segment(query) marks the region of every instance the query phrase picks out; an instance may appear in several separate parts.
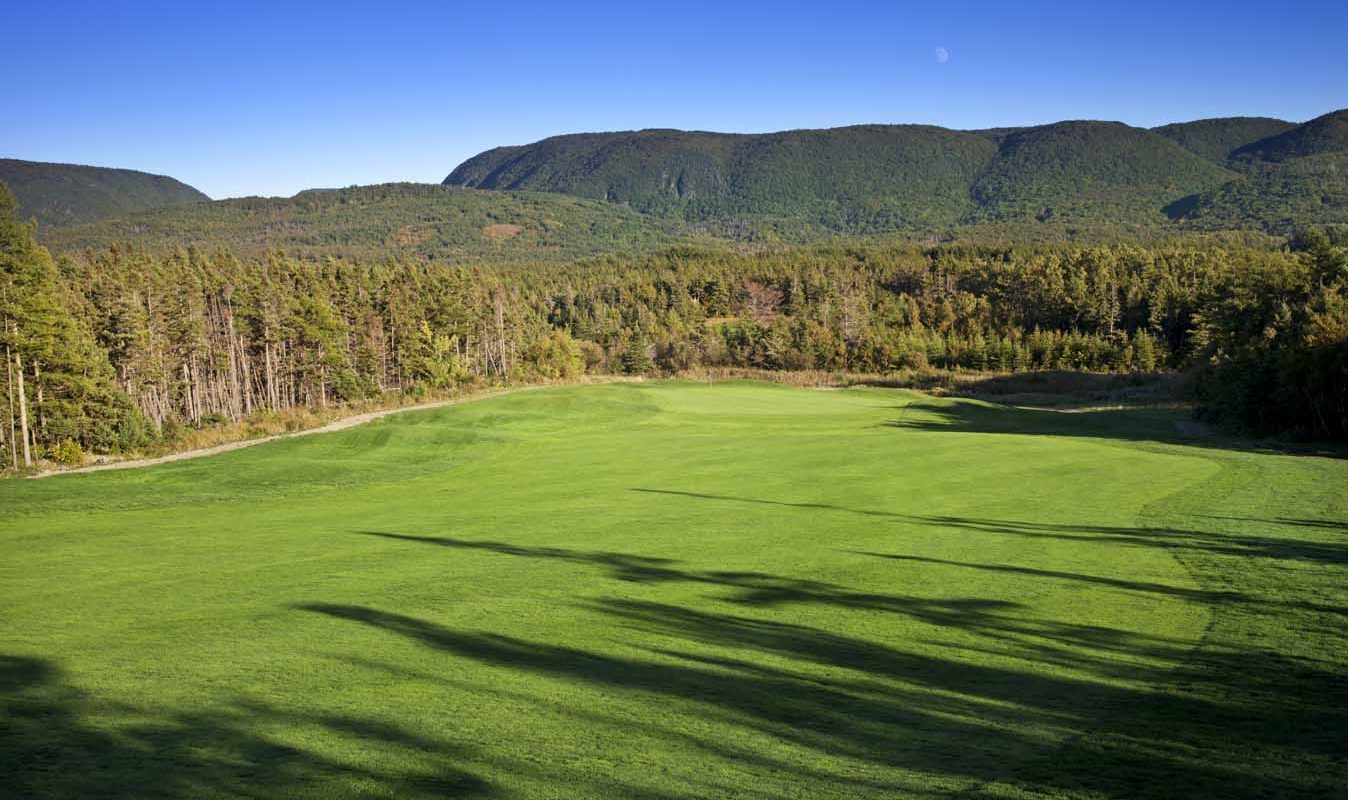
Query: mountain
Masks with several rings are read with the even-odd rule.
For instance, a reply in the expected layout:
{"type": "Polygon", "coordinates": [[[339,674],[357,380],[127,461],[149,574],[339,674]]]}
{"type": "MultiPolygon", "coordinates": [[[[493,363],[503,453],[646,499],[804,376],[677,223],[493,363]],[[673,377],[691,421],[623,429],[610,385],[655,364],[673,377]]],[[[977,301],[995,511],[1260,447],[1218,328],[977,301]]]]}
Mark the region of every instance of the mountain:
{"type": "Polygon", "coordinates": [[[1280,164],[1256,164],[1244,175],[1217,188],[1185,199],[1167,208],[1167,212],[1190,228],[1205,229],[1260,228],[1282,234],[1289,234],[1308,225],[1333,225],[1348,222],[1348,151],[1295,158],[1280,164]]]}
{"type": "Polygon", "coordinates": [[[752,135],[656,130],[559,136],[528,145],[493,149],[465,161],[446,178],[445,184],[477,188],[550,191],[624,204],[642,212],[693,222],[747,219],[792,221],[850,233],[940,228],[967,222],[1044,219],[1094,221],[1106,213],[1134,222],[1165,224],[1162,208],[1177,199],[1220,185],[1233,175],[1159,134],[1111,122],[1065,122],[1033,128],[968,131],[909,125],[873,125],[752,135]]]}
{"type": "Polygon", "coordinates": [[[289,198],[241,198],[165,208],[83,224],[39,230],[41,241],[55,252],[104,248],[115,242],[134,242],[155,252],[193,245],[204,248],[225,246],[238,253],[254,255],[270,248],[307,256],[334,255],[376,262],[391,257],[431,258],[443,261],[482,260],[512,261],[573,259],[601,252],[629,252],[673,242],[673,237],[654,221],[624,207],[554,194],[530,192],[480,192],[432,184],[405,183],[305,191],[289,198]]]}
{"type": "Polygon", "coordinates": [[[1116,122],[1071,121],[1013,131],[1002,137],[998,153],[970,189],[975,206],[969,216],[975,219],[998,220],[1036,219],[1107,220],[1138,222],[1161,222],[1161,209],[1174,199],[1220,185],[1233,177],[1230,172],[1195,155],[1162,135],[1116,122]]]}
{"type": "Polygon", "coordinates": [[[1178,230],[1258,229],[1281,234],[1301,225],[1348,223],[1348,109],[1297,125],[1267,118],[1210,119],[1147,130],[1115,122],[1069,121],[1034,127],[963,131],[916,125],[870,125],[764,134],[732,134],[659,130],[557,136],[527,145],[493,149],[466,160],[439,185],[395,184],[302,192],[292,198],[250,198],[212,202],[198,191],[170,178],[125,170],[0,160],[0,178],[13,188],[24,214],[39,219],[41,239],[55,249],[97,247],[128,239],[152,248],[217,244],[255,252],[276,247],[295,253],[345,255],[369,260],[403,256],[455,260],[558,260],[605,252],[633,252],[707,232],[737,239],[818,239],[839,233],[945,235],[975,228],[1017,230],[1017,237],[1110,236],[1112,230],[1145,237],[1178,230]]]}
{"type": "Polygon", "coordinates": [[[1284,235],[1307,225],[1328,225],[1348,223],[1348,110],[1339,110],[1235,148],[1226,163],[1241,174],[1223,185],[1183,198],[1167,206],[1166,213],[1186,227],[1202,229],[1259,228],[1284,235]]]}
{"type": "Polygon", "coordinates": [[[1265,117],[1231,117],[1207,119],[1173,124],[1157,127],[1153,131],[1174,141],[1186,149],[1219,164],[1226,164],[1233,152],[1245,146],[1288,131],[1297,127],[1296,123],[1265,117]]]}
{"type": "Polygon", "coordinates": [[[803,130],[757,135],[658,130],[561,136],[524,146],[492,149],[464,162],[446,178],[445,184],[499,190],[543,190],[626,204],[639,211],[690,221],[727,220],[746,216],[803,220],[836,230],[883,230],[953,224],[969,209],[968,187],[998,151],[991,137],[933,127],[870,125],[824,130],[803,130]]]}
{"type": "Polygon", "coordinates": [[[41,228],[88,222],[116,215],[206,201],[211,199],[195,188],[169,177],[130,170],[76,165],[0,159],[0,182],[6,183],[18,200],[20,219],[35,218],[41,228]]]}
{"type": "Polygon", "coordinates": [[[1342,109],[1319,117],[1280,134],[1263,139],[1240,148],[1232,154],[1232,160],[1250,162],[1282,162],[1296,157],[1348,151],[1348,109],[1342,109]]]}

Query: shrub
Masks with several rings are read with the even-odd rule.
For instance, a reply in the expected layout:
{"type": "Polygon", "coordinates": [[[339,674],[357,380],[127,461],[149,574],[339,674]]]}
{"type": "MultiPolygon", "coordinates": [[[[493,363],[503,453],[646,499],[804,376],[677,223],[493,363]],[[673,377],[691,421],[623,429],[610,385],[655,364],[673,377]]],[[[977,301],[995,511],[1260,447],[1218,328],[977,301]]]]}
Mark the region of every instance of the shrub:
{"type": "Polygon", "coordinates": [[[82,465],[84,461],[84,451],[75,440],[67,438],[52,447],[49,452],[50,458],[65,467],[77,467],[82,465]]]}

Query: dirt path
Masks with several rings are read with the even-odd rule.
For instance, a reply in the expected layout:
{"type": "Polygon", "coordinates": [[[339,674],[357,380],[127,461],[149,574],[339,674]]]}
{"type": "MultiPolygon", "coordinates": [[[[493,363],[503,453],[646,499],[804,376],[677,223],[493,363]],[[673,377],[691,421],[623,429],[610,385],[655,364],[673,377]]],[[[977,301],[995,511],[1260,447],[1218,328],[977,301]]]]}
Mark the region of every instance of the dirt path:
{"type": "Polygon", "coordinates": [[[283,439],[295,438],[342,430],[369,423],[392,414],[443,407],[500,396],[505,394],[545,387],[535,386],[527,386],[464,396],[435,402],[368,412],[338,419],[318,427],[299,431],[227,443],[210,447],[174,453],[158,457],[126,460],[71,469],[43,471],[28,477],[34,479],[89,472],[139,468],[178,461],[202,458],[283,439]]]}

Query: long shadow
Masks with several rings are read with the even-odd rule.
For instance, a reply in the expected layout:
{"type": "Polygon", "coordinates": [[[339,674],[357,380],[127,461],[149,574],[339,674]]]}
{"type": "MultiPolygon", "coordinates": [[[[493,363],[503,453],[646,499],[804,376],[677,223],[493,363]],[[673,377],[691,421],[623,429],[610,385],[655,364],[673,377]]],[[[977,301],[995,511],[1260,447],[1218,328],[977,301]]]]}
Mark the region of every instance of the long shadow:
{"type": "Polygon", "coordinates": [[[842,513],[874,518],[886,518],[901,522],[1003,535],[1076,541],[1108,541],[1119,544],[1197,550],[1213,554],[1315,562],[1327,564],[1348,564],[1348,543],[1341,544],[1161,527],[1131,527],[1078,524],[1069,525],[957,516],[909,514],[815,502],[807,503],[665,489],[633,488],[632,492],[723,502],[763,505],[842,513]]]}
{"type": "Polygon", "coordinates": [[[1332,532],[1341,532],[1348,533],[1348,522],[1333,520],[1288,518],[1284,517],[1268,518],[1216,515],[1201,515],[1205,518],[1261,524],[1272,524],[1300,528],[1320,529],[1332,532]]]}
{"type": "Polygon", "coordinates": [[[554,547],[524,546],[489,540],[473,540],[439,536],[418,536],[379,531],[359,531],[363,535],[464,550],[476,550],[511,556],[605,566],[612,570],[615,577],[621,580],[636,582],[685,581],[694,579],[689,573],[677,568],[677,560],[608,552],[583,551],[554,547]]]}
{"type": "MultiPolygon", "coordinates": [[[[304,610],[389,630],[450,654],[489,665],[666,696],[698,705],[702,714],[827,753],[889,766],[921,769],[990,787],[1008,781],[1040,790],[1117,797],[1174,796],[1155,787],[1183,787],[1182,796],[1221,798],[1348,796],[1348,768],[1325,770],[1325,760],[1339,756],[1348,722],[1348,683],[1337,666],[1257,650],[1192,650],[1192,643],[1107,628],[1035,618],[1020,604],[977,598],[942,600],[857,592],[835,584],[757,573],[694,570],[674,559],[461,539],[372,533],[396,541],[603,567],[616,581],[687,582],[732,590],[718,599],[758,610],[789,603],[816,603],[846,611],[879,609],[974,636],[914,643],[915,651],[802,626],[649,602],[598,599],[587,607],[623,625],[676,641],[672,646],[639,640],[648,660],[445,628],[426,621],[355,606],[313,605],[304,610]],[[1071,733],[1065,743],[1051,745],[1040,738],[1044,729],[1071,733]]],[[[1068,526],[948,517],[902,517],[906,520],[1011,535],[1079,538],[1341,564],[1343,549],[1192,531],[1068,526]]],[[[1204,592],[1142,581],[995,565],[900,557],[909,562],[1002,570],[1037,578],[1077,581],[1231,607],[1292,608],[1343,615],[1342,607],[1268,601],[1234,592],[1204,592]]],[[[656,494],[852,513],[844,507],[652,490],[656,494]]]]}
{"type": "MultiPolygon", "coordinates": [[[[531,547],[492,541],[463,540],[450,537],[428,537],[363,531],[367,535],[455,549],[478,550],[517,557],[549,559],[607,567],[615,580],[648,583],[685,582],[732,589],[731,593],[719,599],[747,607],[766,608],[788,605],[823,605],[845,611],[865,610],[896,614],[938,628],[950,627],[976,632],[1013,648],[1019,656],[1059,662],[1072,650],[1088,649],[1095,654],[1094,666],[1105,673],[1116,669],[1111,656],[1136,653],[1138,647],[1147,647],[1153,655],[1181,656],[1188,643],[1121,632],[1110,628],[1029,618],[1020,603],[986,598],[933,599],[891,594],[856,592],[834,584],[751,572],[699,571],[682,568],[681,562],[670,559],[652,559],[608,552],[592,552],[553,547],[531,547]]],[[[1082,657],[1078,652],[1071,659],[1080,667],[1082,657]]]]}
{"type": "Polygon", "coordinates": [[[750,674],[711,667],[634,659],[481,632],[458,631],[404,615],[357,606],[330,604],[303,604],[297,609],[379,628],[455,656],[488,664],[536,673],[563,680],[621,688],[676,698],[695,704],[707,716],[723,723],[741,725],[823,752],[893,765],[904,764],[905,751],[914,747],[905,731],[941,729],[959,732],[955,736],[971,746],[986,735],[978,721],[957,722],[933,718],[931,712],[886,698],[854,691],[841,684],[809,681],[789,672],[761,668],[750,674]]]}
{"type": "MultiPolygon", "coordinates": [[[[968,697],[991,700],[999,707],[1013,706],[1017,715],[1037,712],[1083,714],[1082,696],[1090,695],[1114,709],[1162,694],[1100,683],[1105,674],[1089,652],[1097,637],[1064,635],[1063,665],[1075,668],[1077,677],[1056,677],[909,652],[878,643],[805,626],[633,600],[601,600],[590,607],[646,632],[707,644],[778,655],[968,697]]],[[[1348,681],[1303,659],[1288,658],[1272,653],[1246,654],[1237,653],[1195,654],[1186,644],[1144,634],[1113,632],[1115,640],[1127,644],[1129,653],[1150,657],[1152,666],[1121,665],[1109,678],[1126,678],[1135,685],[1176,679],[1188,683],[1202,683],[1237,668],[1245,673],[1246,697],[1217,702],[1192,695],[1163,696],[1168,709],[1192,719],[1234,718],[1256,713],[1267,723],[1266,712],[1278,707],[1313,730],[1342,730],[1348,718],[1348,681]],[[1324,694],[1305,704],[1307,686],[1313,686],[1324,694]]],[[[1010,648],[1000,654],[1035,660],[1039,650],[1010,648]]],[[[1333,752],[1329,735],[1318,738],[1322,752],[1333,752]]],[[[1072,625],[1060,629],[1069,634],[1081,631],[1072,625]]]]}
{"type": "Polygon", "coordinates": [[[864,516],[897,519],[907,521],[921,521],[922,518],[910,515],[878,510],[858,509],[825,503],[813,502],[798,502],[759,498],[749,498],[737,496],[655,488],[635,487],[629,490],[639,493],[680,497],[702,500],[710,500],[763,505],[791,508],[840,512],[864,516]]]}
{"type": "Polygon", "coordinates": [[[600,566],[608,569],[612,578],[625,582],[647,583],[678,582],[704,584],[733,590],[723,599],[743,605],[765,607],[797,603],[821,604],[847,609],[897,613],[934,624],[968,624],[975,616],[1016,609],[1017,604],[1004,601],[973,598],[937,600],[890,594],[858,592],[830,583],[778,576],[759,572],[731,571],[703,571],[687,569],[677,560],[598,551],[586,551],[552,547],[529,547],[488,540],[471,540],[440,536],[420,536],[372,531],[360,531],[364,535],[454,549],[477,550],[512,556],[600,566]]]}
{"type": "Polygon", "coordinates": [[[1312,562],[1333,565],[1348,564],[1348,544],[1341,544],[1282,538],[1252,536],[1234,533],[1163,527],[1131,527],[1086,525],[1071,525],[951,516],[929,516],[916,519],[936,525],[994,534],[1075,541],[1107,541],[1119,544],[1165,548],[1175,550],[1193,550],[1215,555],[1312,562]]]}
{"type": "Polygon", "coordinates": [[[1315,528],[1339,532],[1348,533],[1348,522],[1327,520],[1297,519],[1280,517],[1275,521],[1281,524],[1296,527],[1311,528],[1315,528]]]}
{"type": "Polygon", "coordinates": [[[1249,599],[1246,595],[1228,591],[1216,592],[1173,586],[1147,581],[1140,581],[1083,574],[1071,572],[1024,567],[1005,564],[985,564],[920,556],[862,551],[848,551],[855,554],[875,558],[908,563],[958,567],[964,569],[1020,575],[1104,586],[1142,593],[1155,594],[1206,603],[1245,601],[1249,599]]]}
{"type": "MultiPolygon", "coordinates": [[[[456,691],[485,694],[495,699],[567,717],[591,730],[600,729],[615,731],[623,737],[652,736],[699,750],[711,757],[724,759],[739,765],[751,765],[777,773],[815,781],[823,781],[851,786],[892,791],[900,788],[896,783],[827,771],[802,764],[771,757],[739,744],[732,738],[708,738],[680,728],[662,724],[655,718],[635,720],[603,712],[602,707],[574,706],[548,696],[509,690],[490,680],[475,681],[449,675],[409,669],[401,664],[390,664],[358,656],[337,656],[338,660],[358,668],[380,672],[399,680],[413,680],[438,684],[456,691]]],[[[689,655],[669,653],[671,657],[689,659],[689,655]]],[[[639,648],[649,652],[660,652],[655,648],[639,648]]],[[[632,796],[630,789],[624,796],[632,796]]]]}
{"type": "MultiPolygon", "coordinates": [[[[113,729],[95,726],[85,715],[86,696],[66,683],[57,665],[43,659],[0,655],[0,796],[35,800],[96,797],[111,800],[183,800],[205,797],[262,797],[308,793],[330,797],[487,798],[499,794],[485,779],[458,766],[462,753],[447,743],[430,741],[388,724],[339,715],[313,715],[301,721],[321,726],[328,734],[395,746],[437,763],[424,771],[382,771],[359,767],[267,738],[256,732],[262,722],[294,720],[293,715],[246,701],[224,711],[188,710],[113,729]]],[[[145,719],[136,709],[123,709],[129,718],[145,719]]]]}
{"type": "MultiPolygon", "coordinates": [[[[1108,694],[1117,690],[1073,678],[1047,678],[1038,674],[962,662],[921,653],[906,652],[884,644],[800,625],[684,608],[660,603],[626,600],[604,600],[591,604],[591,608],[643,631],[724,647],[768,653],[802,661],[849,670],[872,677],[993,701],[1000,707],[1014,703],[1016,716],[1041,711],[1078,716],[1082,707],[1058,704],[1053,698],[1090,691],[1108,694]]],[[[1184,655],[1182,644],[1138,634],[1111,632],[1113,640],[1127,644],[1131,653],[1145,652],[1171,661],[1184,655]]],[[[1153,668],[1127,667],[1131,679],[1143,681],[1158,677],[1153,668]]],[[[1099,639],[1089,635],[1071,642],[1086,650],[1099,639]]],[[[1094,665],[1077,654],[1074,667],[1094,665]]],[[[1024,658],[1030,651],[1019,651],[1014,655],[1024,658]]]]}
{"type": "Polygon", "coordinates": [[[917,431],[1075,437],[1132,442],[1154,442],[1212,449],[1340,458],[1348,458],[1348,449],[1339,444],[1271,442],[1236,438],[1186,420],[1157,415],[1154,411],[1136,408],[1114,408],[1065,411],[968,402],[944,403],[916,400],[904,406],[895,419],[881,424],[885,427],[917,431]]]}
{"type": "MultiPolygon", "coordinates": [[[[1285,693],[1258,693],[1239,703],[1218,703],[1194,693],[1157,693],[1122,684],[974,664],[914,653],[813,628],[649,603],[602,601],[593,607],[620,622],[663,637],[670,646],[645,648],[650,660],[446,627],[430,621],[361,606],[317,603],[296,606],[299,610],[384,630],[456,658],[559,680],[677,700],[669,713],[698,714],[717,723],[717,737],[731,736],[724,726],[740,726],[829,756],[858,759],[877,767],[896,767],[941,776],[944,785],[976,789],[996,782],[1037,792],[1116,797],[1180,795],[1212,798],[1321,797],[1343,788],[1333,775],[1289,775],[1249,756],[1252,752],[1333,756],[1346,721],[1341,690],[1314,706],[1292,702],[1304,698],[1304,685],[1285,693]],[[1288,724],[1296,718],[1305,728],[1289,739],[1288,724]]],[[[1257,664],[1261,674],[1293,667],[1293,680],[1325,687],[1338,678],[1309,664],[1257,664]]],[[[1192,675],[1196,682],[1208,677],[1205,667],[1192,675]]]]}
{"type": "MultiPolygon", "coordinates": [[[[650,584],[679,582],[701,584],[732,590],[721,599],[740,605],[765,608],[797,604],[829,606],[844,610],[865,610],[896,614],[927,624],[977,630],[992,638],[1016,638],[1023,645],[1032,638],[1044,657],[1054,655],[1058,646],[1088,647],[1101,652],[1129,652],[1136,644],[1108,628],[1068,624],[1027,618],[1022,605],[1011,601],[981,598],[934,599],[888,593],[858,592],[832,583],[753,572],[691,570],[677,560],[601,551],[586,551],[555,547],[532,547],[496,541],[362,531],[363,535],[453,549],[474,550],[524,558],[551,560],[604,567],[615,580],[650,584]]],[[[1348,608],[1301,601],[1280,601],[1255,598],[1236,592],[1215,592],[1119,579],[996,565],[989,570],[1092,583],[1213,604],[1274,608],[1294,608],[1348,617],[1348,608]]],[[[862,555],[920,562],[920,558],[871,553],[862,555]]],[[[982,565],[947,562],[955,566],[977,567],[982,565]]],[[[997,522],[997,527],[1021,524],[997,522]]],[[[938,517],[944,525],[957,524],[938,517]]]]}
{"type": "Polygon", "coordinates": [[[902,562],[957,567],[967,569],[1106,586],[1134,592],[1166,596],[1213,605],[1234,603],[1296,608],[1324,613],[1348,616],[1348,607],[1319,604],[1298,601],[1293,603],[1268,601],[1233,591],[1215,591],[1173,586],[1147,581],[1140,581],[1002,564],[985,564],[918,556],[860,551],[849,551],[858,555],[902,562]]]}
{"type": "Polygon", "coordinates": [[[1056,725],[1074,724],[1091,704],[1053,701],[1090,692],[1101,702],[1124,703],[1117,688],[1055,679],[905,653],[881,645],[804,627],[690,611],[660,604],[615,603],[604,605],[610,615],[711,644],[728,645],[839,667],[887,682],[881,685],[858,680],[823,680],[800,672],[732,659],[715,660],[693,654],[667,653],[682,662],[646,661],[479,632],[458,631],[404,615],[350,605],[306,604],[296,608],[386,630],[459,657],[568,680],[630,689],[690,702],[721,722],[743,725],[821,752],[889,765],[961,773],[958,763],[981,751],[988,776],[1006,746],[1032,747],[1002,728],[1038,721],[1056,725]],[[931,695],[930,687],[962,696],[931,695]],[[917,688],[902,689],[895,680],[917,688]]]}

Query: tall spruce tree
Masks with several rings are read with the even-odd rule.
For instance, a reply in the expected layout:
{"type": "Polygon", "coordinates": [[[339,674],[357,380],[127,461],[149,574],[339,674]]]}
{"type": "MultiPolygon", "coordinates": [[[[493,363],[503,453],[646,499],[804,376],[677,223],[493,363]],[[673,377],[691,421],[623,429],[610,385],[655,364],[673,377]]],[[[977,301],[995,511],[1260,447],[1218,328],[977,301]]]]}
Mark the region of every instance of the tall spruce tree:
{"type": "Polygon", "coordinates": [[[0,186],[0,329],[0,341],[16,377],[12,399],[24,440],[26,465],[51,446],[68,439],[103,452],[133,443],[136,416],[128,399],[114,384],[107,354],[96,342],[86,323],[71,312],[72,300],[49,253],[36,242],[32,226],[16,219],[16,202],[8,190],[0,186]]]}

